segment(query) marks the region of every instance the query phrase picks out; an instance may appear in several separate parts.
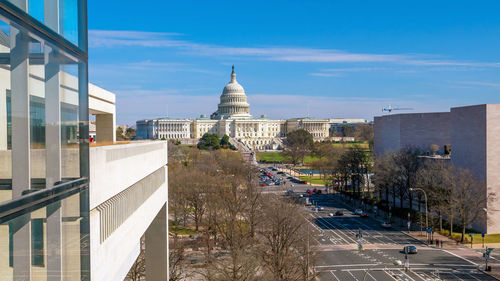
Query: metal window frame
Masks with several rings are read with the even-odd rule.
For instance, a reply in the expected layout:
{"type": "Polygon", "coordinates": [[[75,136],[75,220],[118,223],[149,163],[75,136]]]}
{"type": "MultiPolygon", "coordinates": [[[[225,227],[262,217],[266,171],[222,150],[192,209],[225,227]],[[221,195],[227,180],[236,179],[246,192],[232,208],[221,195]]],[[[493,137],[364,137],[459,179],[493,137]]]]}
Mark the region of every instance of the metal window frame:
{"type": "MultiPolygon", "coordinates": [[[[28,31],[32,35],[42,39],[55,46],[56,46],[69,54],[74,56],[80,60],[86,63],[88,62],[88,54],[86,50],[88,49],[87,30],[78,30],[80,44],[84,46],[85,50],[81,48],[68,40],[61,35],[52,30],[36,19],[13,4],[5,0],[0,0],[0,15],[12,22],[28,31]]],[[[79,29],[87,28],[86,15],[86,9],[82,25],[79,29]]],[[[86,1],[78,1],[84,2],[86,8],[86,1]]]]}
{"type": "Polygon", "coordinates": [[[5,202],[0,204],[0,224],[7,222],[17,217],[44,207],[52,203],[63,199],[80,192],[88,190],[88,178],[80,178],[75,180],[70,181],[59,184],[52,187],[40,190],[24,195],[19,198],[5,202]]]}

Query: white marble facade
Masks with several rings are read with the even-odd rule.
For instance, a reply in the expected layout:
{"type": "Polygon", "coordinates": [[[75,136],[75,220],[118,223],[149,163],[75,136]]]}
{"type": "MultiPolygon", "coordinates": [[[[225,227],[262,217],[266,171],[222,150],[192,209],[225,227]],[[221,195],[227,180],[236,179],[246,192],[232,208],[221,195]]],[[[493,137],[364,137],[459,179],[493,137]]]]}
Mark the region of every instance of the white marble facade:
{"type": "Polygon", "coordinates": [[[192,139],[198,139],[207,133],[216,134],[220,137],[227,135],[234,140],[243,144],[251,149],[262,150],[272,150],[282,148],[282,138],[286,137],[286,133],[299,129],[305,129],[313,135],[314,140],[319,141],[323,140],[329,137],[329,120],[325,119],[299,118],[287,120],[271,120],[264,117],[254,118],[250,114],[250,109],[244,89],[236,80],[236,74],[233,67],[230,81],[223,89],[218,106],[218,110],[209,118],[203,115],[199,118],[193,119],[176,119],[162,118],[150,120],[143,120],[137,121],[137,134],[138,138],[148,139],[152,138],[181,139],[191,138],[192,139]],[[163,133],[155,126],[162,126],[161,123],[178,129],[168,133],[163,133]],[[180,123],[184,124],[180,127],[175,125],[180,123]]]}

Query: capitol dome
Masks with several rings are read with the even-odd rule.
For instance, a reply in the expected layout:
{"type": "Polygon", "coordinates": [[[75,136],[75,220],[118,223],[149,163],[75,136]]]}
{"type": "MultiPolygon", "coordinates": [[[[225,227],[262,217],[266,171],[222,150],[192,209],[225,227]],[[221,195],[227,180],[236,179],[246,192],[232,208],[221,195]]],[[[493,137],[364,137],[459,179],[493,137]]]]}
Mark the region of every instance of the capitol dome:
{"type": "Polygon", "coordinates": [[[225,86],[221,95],[216,118],[219,119],[247,119],[252,117],[249,111],[249,105],[247,102],[247,97],[245,93],[244,89],[236,80],[236,75],[234,71],[234,64],[232,68],[231,78],[230,82],[225,86]]]}

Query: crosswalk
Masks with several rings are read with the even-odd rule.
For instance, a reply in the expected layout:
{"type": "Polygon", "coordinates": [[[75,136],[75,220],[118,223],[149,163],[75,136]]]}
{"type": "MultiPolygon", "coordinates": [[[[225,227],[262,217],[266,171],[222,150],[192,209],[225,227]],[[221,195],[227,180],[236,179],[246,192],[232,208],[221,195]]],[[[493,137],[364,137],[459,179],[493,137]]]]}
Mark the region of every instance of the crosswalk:
{"type": "Polygon", "coordinates": [[[425,268],[412,269],[409,272],[399,268],[377,268],[375,269],[347,269],[329,270],[320,274],[320,280],[327,280],[358,281],[364,280],[377,281],[389,280],[404,281],[435,281],[460,280],[464,281],[475,280],[480,280],[484,281],[497,280],[478,271],[470,270],[431,269],[425,268]]]}

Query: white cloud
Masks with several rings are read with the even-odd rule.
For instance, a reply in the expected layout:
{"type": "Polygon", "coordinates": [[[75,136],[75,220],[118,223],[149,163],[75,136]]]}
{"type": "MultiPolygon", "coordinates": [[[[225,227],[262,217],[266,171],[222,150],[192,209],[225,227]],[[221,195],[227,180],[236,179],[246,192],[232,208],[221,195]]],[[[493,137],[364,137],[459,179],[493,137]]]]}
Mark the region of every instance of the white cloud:
{"type": "Polygon", "coordinates": [[[262,47],[235,47],[207,44],[202,44],[184,40],[177,39],[180,34],[172,33],[131,31],[89,30],[89,45],[91,48],[114,47],[128,47],[133,46],[142,47],[165,48],[176,48],[191,55],[206,56],[228,56],[257,57],[266,60],[296,62],[319,63],[344,63],[348,62],[357,63],[367,62],[386,63],[393,63],[406,65],[425,66],[461,66],[484,67],[500,67],[500,63],[496,62],[475,62],[447,61],[423,58],[423,56],[399,54],[384,54],[354,53],[333,49],[264,46],[262,47]]]}
{"type": "MultiPolygon", "coordinates": [[[[448,111],[450,107],[456,105],[438,101],[428,104],[427,95],[408,99],[409,95],[398,98],[337,97],[333,97],[313,95],[286,95],[264,94],[249,94],[248,98],[251,114],[256,117],[265,114],[268,118],[279,119],[298,117],[334,118],[333,117],[373,119],[373,116],[379,116],[383,114],[381,109],[389,105],[415,109],[407,112],[425,112],[448,111]]],[[[197,95],[186,95],[183,90],[167,89],[163,90],[139,90],[117,91],[117,119],[119,124],[135,124],[136,120],[167,116],[177,118],[195,118],[203,114],[209,115],[215,111],[219,102],[219,93],[205,96],[197,95]]]]}
{"type": "Polygon", "coordinates": [[[309,75],[313,76],[326,77],[342,77],[342,74],[338,73],[310,73],[309,75]]]}
{"type": "Polygon", "coordinates": [[[500,83],[485,82],[479,81],[460,81],[459,84],[467,85],[471,85],[482,86],[489,87],[500,88],[500,83]]]}

